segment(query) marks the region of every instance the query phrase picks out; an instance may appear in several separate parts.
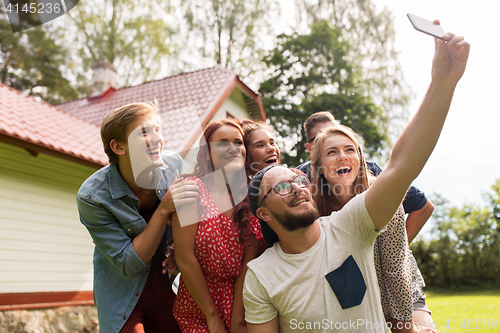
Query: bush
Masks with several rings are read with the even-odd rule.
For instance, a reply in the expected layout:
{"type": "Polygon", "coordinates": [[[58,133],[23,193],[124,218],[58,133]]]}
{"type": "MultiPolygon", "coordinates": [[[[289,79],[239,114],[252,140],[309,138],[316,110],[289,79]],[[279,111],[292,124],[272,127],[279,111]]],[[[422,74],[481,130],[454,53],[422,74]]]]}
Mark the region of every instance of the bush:
{"type": "Polygon", "coordinates": [[[436,207],[434,215],[435,224],[432,231],[432,238],[427,241],[420,239],[413,242],[410,246],[428,286],[439,287],[475,286],[487,284],[500,284],[500,180],[497,180],[490,191],[484,194],[487,202],[487,207],[483,208],[476,205],[466,205],[461,208],[449,206],[448,202],[438,195],[432,199],[436,207]]]}

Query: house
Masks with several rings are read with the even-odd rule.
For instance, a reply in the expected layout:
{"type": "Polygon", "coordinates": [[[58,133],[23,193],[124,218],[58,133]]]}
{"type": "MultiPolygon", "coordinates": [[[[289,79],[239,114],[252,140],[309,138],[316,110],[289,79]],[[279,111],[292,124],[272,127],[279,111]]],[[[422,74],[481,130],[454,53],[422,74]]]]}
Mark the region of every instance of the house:
{"type": "Polygon", "coordinates": [[[25,95],[0,83],[0,268],[0,311],[83,305],[93,304],[92,295],[92,262],[93,246],[91,238],[79,220],[75,199],[77,191],[84,180],[99,168],[109,163],[104,153],[99,133],[101,121],[110,111],[127,103],[157,99],[164,123],[165,148],[179,153],[183,157],[188,168],[193,165],[196,157],[193,148],[201,134],[201,128],[210,121],[228,117],[266,119],[259,96],[249,88],[232,72],[220,66],[183,74],[122,89],[113,89],[113,80],[106,76],[114,71],[109,64],[103,63],[96,69],[90,97],[53,106],[25,95]]]}
{"type": "Polygon", "coordinates": [[[249,88],[231,71],[219,65],[212,68],[170,77],[160,80],[145,83],[137,86],[116,90],[107,82],[114,82],[115,71],[108,62],[100,62],[100,69],[97,65],[93,67],[95,76],[99,77],[101,81],[94,80],[93,84],[101,87],[101,95],[73,101],[57,105],[58,108],[100,127],[104,117],[112,110],[126,104],[139,101],[152,101],[156,98],[158,102],[162,118],[165,124],[163,128],[163,134],[165,142],[165,148],[179,153],[184,159],[186,172],[190,172],[196,160],[196,149],[202,129],[209,121],[227,118],[248,118],[265,120],[266,116],[259,96],[249,88]]]}

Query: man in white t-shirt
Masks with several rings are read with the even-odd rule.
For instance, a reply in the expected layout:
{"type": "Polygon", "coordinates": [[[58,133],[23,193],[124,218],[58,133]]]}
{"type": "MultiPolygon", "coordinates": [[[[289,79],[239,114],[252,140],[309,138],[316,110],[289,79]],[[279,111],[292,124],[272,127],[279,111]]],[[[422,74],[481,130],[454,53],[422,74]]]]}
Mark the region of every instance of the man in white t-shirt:
{"type": "Polygon", "coordinates": [[[309,182],[306,176],[301,176],[283,167],[269,166],[253,177],[249,190],[251,210],[262,220],[263,233],[268,243],[273,243],[272,237],[277,237],[273,230],[280,234],[279,241],[258,258],[249,263],[244,288],[245,315],[249,331],[259,326],[258,332],[264,332],[264,327],[279,329],[283,332],[312,332],[338,330],[344,332],[387,332],[381,304],[373,256],[373,245],[378,233],[366,209],[363,194],[351,200],[344,209],[327,217],[318,218],[318,212],[307,186],[309,182]],[[270,222],[267,207],[274,217],[270,222]],[[267,208],[256,211],[256,207],[262,205],[267,208]],[[273,189],[278,192],[272,196],[273,189]],[[284,237],[284,230],[288,237],[284,237]]]}
{"type": "MultiPolygon", "coordinates": [[[[470,45],[461,37],[447,33],[440,39],[435,39],[436,48],[432,66],[432,80],[425,97],[418,111],[394,146],[388,165],[378,178],[366,191],[352,199],[340,210],[318,220],[318,213],[307,187],[309,183],[307,177],[280,166],[269,166],[257,173],[250,182],[248,194],[251,212],[260,219],[262,230],[267,242],[274,245],[258,258],[249,263],[243,293],[248,333],[301,332],[328,332],[332,331],[351,332],[386,332],[374,267],[373,256],[373,243],[378,233],[390,221],[403,199],[410,184],[419,174],[435,146],[445,121],[456,85],[464,73],[469,53],[470,45]]],[[[425,328],[419,332],[433,332],[425,328]]]]}

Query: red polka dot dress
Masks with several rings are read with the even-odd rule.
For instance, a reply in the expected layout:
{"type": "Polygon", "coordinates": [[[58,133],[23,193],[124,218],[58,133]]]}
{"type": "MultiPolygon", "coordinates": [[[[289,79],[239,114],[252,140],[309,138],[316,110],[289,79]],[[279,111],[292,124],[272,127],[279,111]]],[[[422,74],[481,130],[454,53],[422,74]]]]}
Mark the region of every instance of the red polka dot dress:
{"type": "MultiPolygon", "coordinates": [[[[242,271],[242,259],[244,248],[239,239],[239,231],[232,219],[219,212],[203,182],[198,177],[190,177],[186,179],[196,181],[200,189],[200,195],[199,220],[195,244],[195,255],[200,265],[209,291],[215,304],[218,314],[225,324],[229,333],[235,279],[242,271]]],[[[205,317],[187,289],[181,276],[180,283],[176,300],[174,306],[174,316],[183,332],[209,332],[205,317]]],[[[251,233],[255,234],[257,239],[261,239],[262,235],[258,218],[251,218],[249,228],[251,233]]]]}

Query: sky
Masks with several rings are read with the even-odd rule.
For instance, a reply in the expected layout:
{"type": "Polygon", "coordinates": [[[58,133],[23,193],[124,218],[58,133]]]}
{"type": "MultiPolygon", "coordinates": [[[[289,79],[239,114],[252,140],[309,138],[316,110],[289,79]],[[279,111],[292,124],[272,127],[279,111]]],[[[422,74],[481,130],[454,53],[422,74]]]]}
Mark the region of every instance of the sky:
{"type": "Polygon", "coordinates": [[[472,45],[466,70],[456,89],[447,120],[437,146],[423,170],[413,184],[427,193],[440,193],[454,205],[469,203],[483,204],[482,193],[488,190],[495,181],[500,178],[500,139],[497,133],[500,132],[500,108],[496,100],[500,93],[500,85],[497,80],[500,75],[499,44],[494,41],[493,33],[499,30],[497,23],[500,10],[500,2],[481,0],[474,1],[454,0],[421,0],[417,1],[373,0],[377,7],[382,8],[386,6],[393,14],[396,33],[396,46],[400,53],[400,61],[407,81],[416,95],[409,108],[412,115],[416,112],[424,96],[430,81],[431,62],[434,50],[433,38],[414,30],[406,15],[408,12],[430,20],[439,19],[444,30],[463,36],[472,45]]]}
{"type": "MultiPolygon", "coordinates": [[[[500,179],[500,139],[497,134],[500,130],[500,108],[496,100],[500,93],[500,85],[497,80],[500,76],[500,45],[494,41],[494,32],[499,31],[498,23],[500,10],[500,1],[478,0],[474,1],[456,0],[372,0],[379,12],[385,6],[393,13],[396,36],[396,49],[399,53],[399,59],[407,82],[413,90],[414,97],[410,105],[410,117],[414,115],[420,104],[430,83],[431,63],[434,51],[434,42],[432,37],[414,30],[406,14],[411,13],[429,20],[439,19],[444,30],[463,36],[472,45],[467,68],[456,89],[447,120],[438,143],[428,162],[413,184],[427,194],[438,193],[450,201],[451,205],[461,206],[465,203],[485,204],[481,194],[489,189],[496,179],[500,179]]],[[[293,6],[283,6],[285,12],[293,6]]],[[[286,3],[292,0],[281,0],[286,3]]]]}

